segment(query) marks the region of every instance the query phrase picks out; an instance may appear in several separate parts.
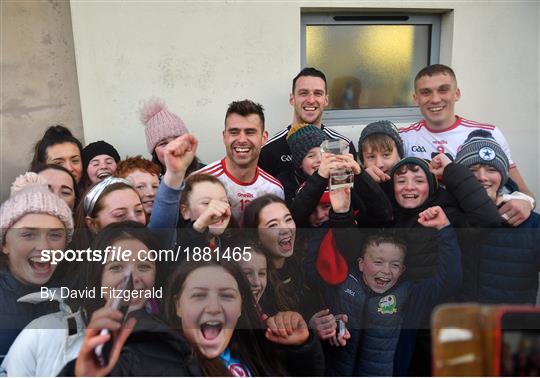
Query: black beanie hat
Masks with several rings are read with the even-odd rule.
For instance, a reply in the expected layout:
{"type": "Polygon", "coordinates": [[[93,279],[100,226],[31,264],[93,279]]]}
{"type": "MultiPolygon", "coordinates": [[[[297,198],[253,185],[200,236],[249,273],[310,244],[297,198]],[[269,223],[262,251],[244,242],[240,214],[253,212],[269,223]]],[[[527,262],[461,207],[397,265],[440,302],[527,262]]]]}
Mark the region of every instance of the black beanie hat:
{"type": "Polygon", "coordinates": [[[403,142],[400,136],[397,128],[392,122],[385,120],[381,120],[368,124],[362,131],[360,137],[358,141],[358,155],[361,162],[363,163],[363,159],[362,146],[364,142],[370,135],[377,134],[383,134],[387,135],[395,142],[397,149],[399,157],[402,158],[404,154],[403,142]]]}
{"type": "Polygon", "coordinates": [[[426,160],[416,157],[408,157],[403,159],[402,159],[397,163],[394,166],[391,171],[391,175],[392,179],[399,168],[402,166],[410,164],[418,166],[423,170],[426,175],[428,181],[429,189],[429,198],[433,195],[438,188],[438,183],[435,176],[430,172],[429,168],[429,164],[426,160]]]}
{"type": "Polygon", "coordinates": [[[88,166],[90,161],[95,157],[102,154],[111,156],[116,162],[120,162],[120,156],[116,149],[110,144],[102,140],[91,143],[85,147],[82,151],[82,158],[84,170],[86,170],[88,166]]]}

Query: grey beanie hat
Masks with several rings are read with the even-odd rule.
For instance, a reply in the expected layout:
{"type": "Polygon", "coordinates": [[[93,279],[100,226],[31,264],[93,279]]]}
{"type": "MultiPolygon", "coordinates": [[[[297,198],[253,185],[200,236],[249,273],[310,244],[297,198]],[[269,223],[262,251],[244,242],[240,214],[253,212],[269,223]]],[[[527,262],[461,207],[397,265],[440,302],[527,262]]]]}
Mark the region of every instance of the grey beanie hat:
{"type": "Polygon", "coordinates": [[[509,160],[501,146],[499,145],[490,132],[483,130],[475,130],[469,134],[466,140],[457,153],[455,159],[455,163],[461,164],[469,167],[476,164],[480,164],[489,165],[498,170],[502,178],[501,183],[501,187],[504,186],[508,178],[509,166],[509,160]]]}
{"type": "Polygon", "coordinates": [[[364,142],[370,135],[377,134],[383,134],[387,135],[395,142],[397,149],[399,157],[402,158],[404,157],[404,153],[403,142],[399,134],[398,129],[392,122],[385,120],[381,120],[368,124],[362,131],[358,143],[358,155],[361,162],[363,163],[363,159],[362,146],[364,142]]]}
{"type": "Polygon", "coordinates": [[[295,169],[301,166],[303,160],[311,148],[320,146],[324,140],[328,139],[328,136],[319,128],[310,124],[301,124],[292,126],[287,135],[286,139],[292,155],[292,163],[295,169]]]}

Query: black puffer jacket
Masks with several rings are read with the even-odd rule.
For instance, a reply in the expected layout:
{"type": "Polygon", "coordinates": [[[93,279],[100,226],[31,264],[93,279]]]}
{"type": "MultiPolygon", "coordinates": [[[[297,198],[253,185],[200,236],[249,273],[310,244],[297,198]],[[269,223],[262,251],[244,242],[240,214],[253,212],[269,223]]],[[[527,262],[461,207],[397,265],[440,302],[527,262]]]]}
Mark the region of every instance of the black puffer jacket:
{"type": "MultiPolygon", "coordinates": [[[[141,310],[129,315],[137,318],[137,324],[122,349],[119,360],[109,375],[114,376],[202,376],[203,372],[191,345],[183,339],[179,332],[168,327],[165,323],[141,310]]],[[[321,376],[324,371],[324,357],[320,343],[317,337],[311,332],[309,339],[303,344],[299,346],[286,346],[273,344],[288,374],[292,376],[321,376]]],[[[58,376],[75,376],[75,359],[64,367],[58,376]]],[[[273,376],[277,373],[269,365],[263,375],[273,376]]]]}
{"type": "MultiPolygon", "coordinates": [[[[138,311],[131,314],[138,320],[135,328],[123,347],[118,361],[109,376],[202,376],[202,371],[190,345],[181,337],[179,332],[171,329],[164,323],[142,311],[138,311]]],[[[74,376],[75,360],[64,367],[58,376],[74,376]]]]}
{"type": "Polygon", "coordinates": [[[517,227],[505,226],[491,230],[480,237],[474,237],[472,243],[468,243],[462,257],[464,272],[464,280],[459,299],[463,301],[497,304],[507,303],[536,305],[537,294],[539,285],[538,276],[540,269],[540,215],[533,212],[528,219],[517,227]]]}
{"type": "Polygon", "coordinates": [[[439,188],[419,207],[412,209],[406,209],[399,206],[393,197],[394,215],[393,227],[401,230],[408,247],[406,261],[407,271],[405,272],[407,279],[416,280],[435,276],[437,270],[437,245],[436,230],[428,229],[418,223],[418,215],[427,208],[441,205],[453,227],[458,228],[486,228],[499,226],[501,221],[497,208],[484,189],[467,167],[452,163],[444,170],[442,181],[447,189],[439,188]]]}

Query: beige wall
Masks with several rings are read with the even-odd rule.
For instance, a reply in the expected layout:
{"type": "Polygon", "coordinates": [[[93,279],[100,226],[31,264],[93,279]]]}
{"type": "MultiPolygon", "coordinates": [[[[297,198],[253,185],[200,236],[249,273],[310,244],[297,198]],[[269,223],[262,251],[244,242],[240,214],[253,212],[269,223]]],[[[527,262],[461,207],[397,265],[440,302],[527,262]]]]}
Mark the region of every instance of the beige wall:
{"type": "MultiPolygon", "coordinates": [[[[309,1],[238,3],[219,1],[204,4],[196,2],[88,2],[72,1],[71,9],[84,133],[86,141],[105,139],[117,146],[122,155],[146,152],[143,128],[138,118],[138,111],[143,100],[156,95],[165,99],[171,110],[177,112],[201,141],[199,154],[206,163],[225,154],[220,138],[226,105],[234,99],[249,98],[261,102],[266,108],[267,126],[272,134],[290,121],[291,111],[288,101],[291,79],[300,68],[300,16],[307,9],[358,9],[382,7],[394,9],[452,10],[444,14],[441,50],[442,61],[455,67],[463,95],[456,112],[468,118],[493,123],[502,129],[510,143],[514,158],[532,190],[540,196],[539,146],[540,142],[539,47],[539,29],[540,7],[538,2],[520,1],[498,2],[425,2],[309,1]]],[[[2,2],[2,78],[1,129],[2,145],[1,184],[2,196],[16,174],[25,168],[30,158],[30,146],[50,123],[63,122],[81,136],[78,95],[70,32],[69,5],[65,2],[2,2]]],[[[342,126],[339,130],[357,140],[362,124],[355,127],[342,126]]]]}
{"type": "Polygon", "coordinates": [[[42,136],[44,131],[49,125],[61,123],[70,128],[76,136],[82,137],[82,124],[74,54],[69,1],[6,1],[2,0],[0,4],[1,16],[1,49],[0,53],[1,73],[0,132],[0,151],[1,155],[0,174],[0,199],[5,200],[9,194],[10,184],[17,175],[27,170],[32,157],[32,146],[42,136]]]}
{"type": "MultiPolygon", "coordinates": [[[[426,2],[308,1],[240,3],[216,1],[211,3],[183,2],[107,3],[71,2],[85,138],[89,141],[105,138],[118,147],[122,154],[134,154],[145,150],[143,128],[138,119],[137,111],[143,100],[153,96],[163,97],[171,109],[179,114],[202,142],[198,153],[206,163],[225,154],[220,137],[226,105],[234,99],[250,98],[265,105],[269,131],[274,132],[290,122],[291,110],[288,101],[291,80],[300,68],[300,13],[307,8],[328,9],[339,7],[347,9],[377,8],[450,10],[443,17],[442,61],[453,66],[457,72],[463,96],[457,107],[458,114],[471,119],[493,123],[502,129],[510,143],[514,158],[531,189],[540,195],[539,142],[539,2],[426,2]]],[[[357,140],[362,124],[355,127],[341,127],[343,132],[357,140]]]]}

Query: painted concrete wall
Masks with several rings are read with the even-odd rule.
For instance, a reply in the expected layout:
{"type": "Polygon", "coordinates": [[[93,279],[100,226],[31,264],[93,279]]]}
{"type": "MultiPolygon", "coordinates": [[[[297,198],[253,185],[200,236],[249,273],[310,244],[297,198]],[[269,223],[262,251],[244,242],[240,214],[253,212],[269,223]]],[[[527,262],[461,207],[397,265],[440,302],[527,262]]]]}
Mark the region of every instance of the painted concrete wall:
{"type": "MultiPolygon", "coordinates": [[[[457,107],[458,113],[468,118],[495,124],[503,130],[512,148],[514,157],[528,184],[535,193],[540,194],[539,144],[539,4],[535,2],[404,2],[333,1],[329,2],[260,2],[254,3],[217,1],[203,4],[197,2],[93,3],[73,1],[71,6],[85,136],[87,141],[105,138],[118,147],[123,155],[138,153],[145,150],[143,128],[138,119],[138,111],[143,100],[153,96],[165,98],[171,110],[177,112],[202,142],[198,155],[207,162],[222,156],[224,152],[220,137],[224,113],[229,102],[236,99],[249,98],[262,103],[266,107],[267,127],[273,133],[291,121],[291,111],[288,101],[291,80],[300,68],[300,14],[309,9],[358,9],[369,8],[453,10],[443,16],[442,62],[452,65],[456,70],[463,96],[457,107]]],[[[357,140],[361,127],[341,127],[344,133],[357,140]]]]}
{"type": "Polygon", "coordinates": [[[59,123],[69,127],[78,138],[83,136],[73,43],[70,8],[69,1],[0,1],[1,26],[0,41],[1,98],[0,103],[0,201],[9,197],[9,188],[15,177],[28,169],[32,156],[32,145],[41,137],[48,126],[59,123]]]}
{"type": "MultiPolygon", "coordinates": [[[[499,125],[509,141],[516,161],[529,186],[538,196],[540,192],[539,151],[540,135],[539,106],[539,28],[540,8],[538,2],[415,2],[319,1],[237,3],[222,1],[208,3],[192,2],[84,2],[72,1],[71,10],[84,134],[86,141],[105,139],[117,146],[122,156],[145,152],[144,129],[137,117],[143,100],[156,95],[166,100],[171,110],[179,114],[201,141],[199,155],[206,163],[222,156],[224,152],[220,137],[225,109],[231,100],[249,98],[262,103],[266,107],[267,127],[272,134],[290,122],[291,114],[288,98],[291,78],[300,70],[300,18],[303,11],[341,8],[353,10],[383,8],[444,11],[441,60],[455,68],[463,96],[457,107],[458,113],[466,117],[499,125]]],[[[2,194],[17,171],[27,164],[31,145],[50,122],[58,121],[78,130],[78,93],[64,89],[73,86],[75,75],[69,72],[73,65],[69,56],[68,5],[63,2],[41,3],[2,3],[2,194]],[[47,44],[46,33],[50,33],[52,46],[47,44]],[[46,78],[40,80],[35,72],[40,72],[46,78]],[[63,84],[64,93],[58,89],[63,84]]],[[[339,127],[340,131],[357,140],[362,124],[355,127],[339,127]]]]}

